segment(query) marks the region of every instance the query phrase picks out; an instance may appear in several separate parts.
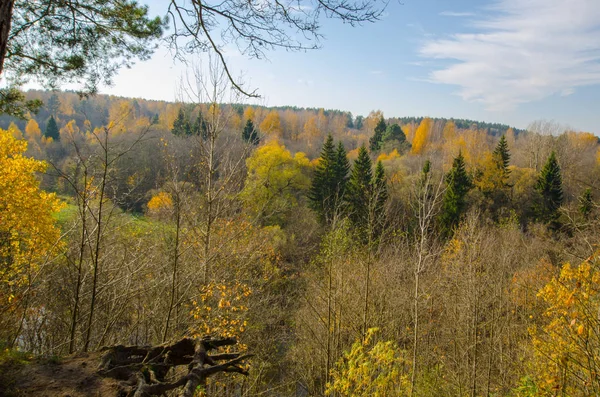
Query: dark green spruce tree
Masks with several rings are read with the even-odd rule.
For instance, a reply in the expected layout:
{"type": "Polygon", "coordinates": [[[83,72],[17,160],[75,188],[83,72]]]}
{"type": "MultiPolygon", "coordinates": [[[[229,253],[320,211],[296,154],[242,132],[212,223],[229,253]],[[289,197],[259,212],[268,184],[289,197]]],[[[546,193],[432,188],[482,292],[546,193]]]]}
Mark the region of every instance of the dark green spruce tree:
{"type": "Polygon", "coordinates": [[[400,143],[404,143],[406,140],[406,136],[401,127],[396,123],[393,124],[388,126],[383,137],[383,142],[393,141],[394,140],[399,142],[400,143]]]}
{"type": "Polygon", "coordinates": [[[463,155],[460,151],[458,155],[454,160],[452,168],[446,175],[446,189],[442,205],[442,211],[440,215],[440,224],[442,232],[446,237],[451,236],[455,228],[458,226],[460,219],[466,208],[466,196],[472,186],[472,182],[466,171],[466,167],[463,155]]]}
{"type": "Polygon", "coordinates": [[[55,141],[61,140],[60,139],[60,135],[58,127],[55,119],[54,116],[51,116],[48,121],[46,125],[46,130],[45,128],[44,136],[47,138],[51,138],[55,141]]]}
{"type": "Polygon", "coordinates": [[[482,190],[483,194],[488,199],[482,204],[489,213],[492,219],[498,220],[504,209],[511,206],[510,186],[508,180],[510,173],[509,164],[510,166],[510,154],[505,136],[503,135],[500,139],[495,149],[492,154],[491,174],[487,175],[489,182],[482,190]]]}
{"type": "Polygon", "coordinates": [[[359,149],[358,157],[354,163],[348,183],[346,198],[348,214],[350,219],[359,232],[362,238],[368,237],[367,232],[369,228],[371,204],[372,202],[373,182],[372,163],[365,145],[359,149]]]}
{"type": "Polygon", "coordinates": [[[335,194],[335,188],[334,179],[336,158],[336,154],[333,137],[329,134],[322,148],[319,161],[314,171],[311,186],[308,195],[310,208],[316,212],[321,222],[329,225],[333,220],[336,214],[337,198],[335,194]]]}
{"type": "Polygon", "coordinates": [[[242,137],[245,142],[250,143],[254,145],[258,145],[260,141],[260,139],[258,135],[258,132],[254,126],[254,125],[251,119],[248,119],[246,123],[242,132],[242,137]]]}
{"type": "Polygon", "coordinates": [[[494,161],[497,165],[502,175],[503,180],[506,180],[510,174],[509,163],[510,165],[510,154],[505,136],[503,134],[493,153],[493,157],[494,161]]]}
{"type": "Polygon", "coordinates": [[[207,140],[208,138],[208,127],[206,121],[203,116],[201,112],[202,111],[199,111],[195,122],[192,128],[192,134],[197,136],[201,136],[203,140],[207,140]]]}
{"type": "Polygon", "coordinates": [[[177,117],[175,120],[171,131],[173,135],[180,136],[188,135],[189,129],[189,122],[186,117],[182,106],[179,110],[177,117]]]}
{"type": "Polygon", "coordinates": [[[538,195],[535,210],[538,220],[547,223],[551,223],[553,227],[557,225],[559,215],[558,211],[563,202],[564,198],[562,186],[562,179],[560,167],[556,158],[556,153],[552,151],[545,165],[541,171],[536,184],[535,189],[538,195]]]}
{"type": "Polygon", "coordinates": [[[342,142],[339,142],[337,148],[335,156],[335,160],[333,168],[333,184],[335,188],[335,192],[339,203],[343,203],[343,200],[347,186],[348,178],[349,173],[351,168],[347,157],[347,153],[344,146],[342,142]]]}
{"type": "Polygon", "coordinates": [[[388,196],[387,186],[385,172],[382,161],[378,161],[375,170],[372,185],[372,216],[373,226],[371,229],[373,233],[373,237],[375,238],[379,237],[385,224],[385,203],[387,202],[388,196]]]}
{"type": "Polygon", "coordinates": [[[591,188],[586,188],[582,194],[579,198],[579,211],[585,220],[588,220],[594,208],[594,205],[591,188]]]}
{"type": "Polygon", "coordinates": [[[370,150],[373,152],[379,150],[382,145],[385,132],[386,132],[387,126],[383,117],[381,116],[374,130],[374,135],[370,138],[369,143],[370,150]]]}

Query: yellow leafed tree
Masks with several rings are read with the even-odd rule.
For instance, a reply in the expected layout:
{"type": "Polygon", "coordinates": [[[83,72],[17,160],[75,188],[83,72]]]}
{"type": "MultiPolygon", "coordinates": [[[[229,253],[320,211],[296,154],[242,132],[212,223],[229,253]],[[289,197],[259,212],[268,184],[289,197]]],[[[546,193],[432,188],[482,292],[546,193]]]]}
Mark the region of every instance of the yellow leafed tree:
{"type": "Polygon", "coordinates": [[[429,118],[424,118],[421,122],[415,133],[415,136],[412,143],[412,154],[420,154],[424,152],[428,143],[431,130],[432,126],[432,120],[429,118]]]}
{"type": "Polygon", "coordinates": [[[554,278],[537,294],[547,305],[541,327],[530,330],[535,354],[533,362],[533,377],[537,390],[537,396],[595,396],[600,395],[600,337],[598,331],[600,327],[600,319],[597,315],[600,311],[600,251],[596,253],[578,266],[572,266],[568,263],[563,266],[559,276],[554,278]]]}
{"type": "Polygon", "coordinates": [[[56,247],[60,234],[52,214],[61,208],[61,204],[54,194],[47,193],[41,190],[35,173],[44,171],[46,167],[45,163],[24,156],[27,146],[27,141],[15,139],[10,132],[0,129],[0,299],[0,313],[4,316],[21,297],[28,284],[35,275],[39,267],[50,255],[56,247]]]}
{"type": "Polygon", "coordinates": [[[244,121],[249,120],[254,121],[255,115],[255,111],[253,107],[249,106],[247,107],[246,107],[244,111],[243,118],[244,121]]]}
{"type": "Polygon", "coordinates": [[[32,139],[39,140],[41,137],[41,130],[38,124],[35,119],[31,118],[28,122],[25,129],[25,132],[28,139],[32,139]]]}
{"type": "Polygon", "coordinates": [[[369,397],[406,396],[410,395],[410,383],[408,374],[410,366],[403,353],[393,341],[380,341],[375,344],[373,340],[377,329],[368,329],[367,335],[364,341],[357,340],[349,351],[336,363],[336,367],[331,372],[331,380],[326,387],[326,395],[332,395],[354,397],[369,397]]]}
{"type": "Polygon", "coordinates": [[[277,138],[281,137],[282,133],[281,123],[279,115],[277,111],[274,110],[267,114],[267,115],[262,122],[259,127],[260,131],[269,136],[275,137],[277,138]]]}
{"type": "Polygon", "coordinates": [[[443,130],[443,137],[445,142],[451,142],[455,140],[457,135],[457,133],[456,124],[451,120],[447,122],[446,123],[443,130]]]}

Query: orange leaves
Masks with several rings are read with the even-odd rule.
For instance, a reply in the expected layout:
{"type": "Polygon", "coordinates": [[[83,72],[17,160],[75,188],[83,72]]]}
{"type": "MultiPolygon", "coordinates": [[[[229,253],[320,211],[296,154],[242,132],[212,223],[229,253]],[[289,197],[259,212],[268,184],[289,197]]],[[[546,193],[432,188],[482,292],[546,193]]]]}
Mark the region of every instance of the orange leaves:
{"type": "Polygon", "coordinates": [[[251,288],[247,285],[238,281],[234,282],[212,282],[202,287],[199,294],[199,299],[193,302],[191,311],[190,313],[195,320],[190,330],[193,335],[198,336],[210,335],[224,337],[238,337],[245,332],[248,325],[246,314],[248,310],[248,299],[252,293],[251,288]]]}
{"type": "Polygon", "coordinates": [[[153,196],[149,201],[147,205],[149,212],[155,213],[163,211],[168,211],[172,210],[173,206],[173,201],[170,194],[166,192],[161,191],[153,196]]]}
{"type": "Polygon", "coordinates": [[[421,122],[415,133],[414,138],[412,142],[412,154],[422,154],[425,150],[429,142],[429,137],[431,133],[432,125],[432,120],[429,118],[424,118],[421,122]]]}
{"type": "Polygon", "coordinates": [[[393,149],[389,154],[383,153],[378,156],[377,161],[377,162],[382,161],[382,162],[386,161],[393,160],[400,157],[400,154],[399,154],[397,149],[393,149]]]}

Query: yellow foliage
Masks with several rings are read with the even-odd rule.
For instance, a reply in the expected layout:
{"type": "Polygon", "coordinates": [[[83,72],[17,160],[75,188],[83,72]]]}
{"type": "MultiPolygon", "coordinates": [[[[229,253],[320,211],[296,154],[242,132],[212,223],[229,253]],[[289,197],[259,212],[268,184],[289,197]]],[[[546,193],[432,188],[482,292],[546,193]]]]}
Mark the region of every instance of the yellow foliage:
{"type": "Polygon", "coordinates": [[[380,109],[376,111],[371,111],[368,116],[364,119],[364,126],[369,133],[373,132],[377,124],[383,115],[383,113],[380,109]]]}
{"type": "Polygon", "coordinates": [[[432,120],[429,118],[424,118],[417,129],[412,143],[412,148],[411,152],[414,154],[423,154],[429,142],[429,137],[431,132],[432,124],[432,120]]]}
{"type": "Polygon", "coordinates": [[[22,132],[14,122],[11,122],[8,128],[8,130],[16,140],[17,138],[18,140],[23,139],[23,135],[22,132]]]}
{"type": "Polygon", "coordinates": [[[368,329],[366,337],[364,341],[357,340],[352,346],[350,351],[337,361],[335,367],[331,372],[332,381],[326,385],[326,395],[335,395],[353,397],[382,397],[395,396],[399,397],[410,395],[409,361],[404,357],[405,353],[392,341],[373,341],[377,328],[368,329]]]}
{"type": "Polygon", "coordinates": [[[249,211],[255,216],[259,216],[267,223],[280,223],[289,210],[297,205],[297,198],[301,192],[307,190],[311,183],[306,171],[310,168],[310,162],[304,153],[298,152],[293,157],[287,149],[276,141],[272,141],[257,149],[247,161],[248,175],[242,197],[249,211]]]}
{"type": "Polygon", "coordinates": [[[380,161],[385,162],[383,161],[393,160],[400,157],[400,155],[397,150],[398,149],[394,149],[388,154],[383,153],[378,156],[376,162],[380,161]]]}
{"type": "Polygon", "coordinates": [[[30,119],[27,124],[25,130],[25,131],[27,138],[31,139],[38,140],[40,139],[42,134],[41,129],[40,129],[38,124],[35,119],[30,119]]]}
{"type": "Polygon", "coordinates": [[[26,282],[27,277],[33,275],[41,264],[46,260],[57,247],[60,231],[56,226],[52,214],[63,207],[55,195],[41,191],[35,173],[44,171],[46,167],[45,163],[24,156],[27,146],[27,142],[15,139],[10,132],[0,129],[0,296],[0,305],[19,298],[21,289],[26,282]]]}
{"type": "Polygon", "coordinates": [[[75,120],[70,120],[64,127],[60,129],[60,133],[61,139],[66,141],[67,140],[71,141],[74,139],[75,135],[79,134],[80,131],[77,125],[75,120]]]}
{"type": "Polygon", "coordinates": [[[260,131],[267,135],[278,138],[281,137],[282,133],[281,123],[280,119],[279,114],[276,110],[272,110],[263,120],[259,127],[260,131]]]}
{"type": "Polygon", "coordinates": [[[169,193],[161,191],[153,196],[149,201],[147,205],[149,213],[157,213],[165,211],[171,211],[173,208],[173,201],[171,196],[169,193]]]}
{"type": "Polygon", "coordinates": [[[250,120],[254,121],[255,115],[255,111],[253,107],[249,106],[244,110],[243,118],[245,122],[245,120],[250,120]]]}
{"type": "Polygon", "coordinates": [[[456,124],[452,121],[447,121],[445,125],[443,131],[443,137],[445,142],[451,142],[455,140],[457,135],[456,124]]]}
{"type": "Polygon", "coordinates": [[[348,159],[352,161],[356,160],[358,158],[358,154],[359,150],[357,147],[356,149],[350,150],[347,154],[348,159]]]}
{"type": "Polygon", "coordinates": [[[559,276],[554,278],[541,289],[538,295],[546,304],[542,325],[538,328],[532,328],[530,332],[535,353],[533,367],[535,372],[534,378],[542,395],[592,396],[600,394],[600,379],[598,372],[600,365],[600,335],[597,331],[599,325],[598,314],[600,310],[600,256],[598,252],[578,266],[563,265],[559,276]]]}
{"type": "MultiPolygon", "coordinates": [[[[235,283],[225,282],[212,282],[202,287],[199,294],[199,299],[192,302],[192,308],[190,313],[194,320],[189,332],[193,337],[204,337],[208,335],[223,337],[234,337],[238,338],[246,331],[248,324],[247,318],[248,304],[248,299],[252,293],[251,288],[246,284],[236,281],[235,283]]],[[[238,348],[245,350],[245,345],[238,345],[238,348]]]]}

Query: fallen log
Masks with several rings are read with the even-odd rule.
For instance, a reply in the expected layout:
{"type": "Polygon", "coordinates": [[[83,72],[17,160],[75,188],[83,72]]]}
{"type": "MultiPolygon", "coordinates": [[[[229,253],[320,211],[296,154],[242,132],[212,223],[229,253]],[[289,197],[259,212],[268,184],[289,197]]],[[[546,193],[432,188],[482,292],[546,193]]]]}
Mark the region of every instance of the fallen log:
{"type": "Polygon", "coordinates": [[[211,352],[225,346],[232,346],[238,343],[235,338],[206,338],[199,339],[184,338],[174,343],[157,346],[125,346],[121,345],[103,348],[104,353],[97,371],[99,375],[123,381],[123,395],[134,397],[144,397],[164,395],[167,391],[182,388],[179,393],[179,397],[193,397],[195,390],[206,385],[207,378],[220,372],[249,374],[241,365],[252,355],[242,355],[238,353],[221,353],[211,354],[211,352]],[[187,365],[187,374],[178,376],[172,373],[176,367],[187,365]]]}

